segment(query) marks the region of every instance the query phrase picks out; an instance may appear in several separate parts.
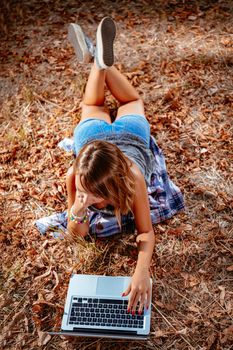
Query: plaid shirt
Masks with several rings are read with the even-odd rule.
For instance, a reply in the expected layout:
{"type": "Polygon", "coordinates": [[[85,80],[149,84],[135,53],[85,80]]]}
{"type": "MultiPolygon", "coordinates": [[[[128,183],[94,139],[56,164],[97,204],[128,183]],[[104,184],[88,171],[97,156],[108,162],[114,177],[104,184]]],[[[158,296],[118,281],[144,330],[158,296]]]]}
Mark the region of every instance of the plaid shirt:
{"type": "MultiPolygon", "coordinates": [[[[152,224],[156,224],[168,219],[185,208],[183,195],[180,190],[169,177],[166,170],[165,158],[161,149],[157,145],[153,136],[150,136],[150,148],[153,154],[156,167],[156,173],[153,173],[151,177],[151,182],[147,189],[149,200],[152,224]]],[[[102,238],[125,232],[131,233],[135,231],[135,223],[132,213],[122,216],[122,227],[120,229],[115,216],[113,212],[106,211],[105,209],[94,209],[90,206],[89,211],[89,233],[99,238],[102,238]]],[[[58,230],[65,231],[67,227],[67,211],[56,214],[37,220],[35,223],[37,227],[42,234],[45,234],[47,230],[52,228],[54,231],[54,237],[61,236],[63,235],[58,230]]],[[[63,143],[62,146],[64,148],[63,143]]]]}
{"type": "MultiPolygon", "coordinates": [[[[147,189],[149,200],[152,224],[156,224],[168,219],[180,211],[185,208],[183,195],[178,187],[172,182],[167,173],[166,168],[165,158],[161,149],[157,145],[153,135],[150,138],[150,148],[153,154],[156,165],[156,173],[153,173],[151,177],[151,182],[147,189]]],[[[122,232],[135,232],[135,225],[133,215],[129,214],[122,217],[122,225],[121,232],[115,216],[105,212],[104,210],[96,210],[94,211],[90,210],[90,234],[94,234],[98,237],[107,237],[122,232]]]]}

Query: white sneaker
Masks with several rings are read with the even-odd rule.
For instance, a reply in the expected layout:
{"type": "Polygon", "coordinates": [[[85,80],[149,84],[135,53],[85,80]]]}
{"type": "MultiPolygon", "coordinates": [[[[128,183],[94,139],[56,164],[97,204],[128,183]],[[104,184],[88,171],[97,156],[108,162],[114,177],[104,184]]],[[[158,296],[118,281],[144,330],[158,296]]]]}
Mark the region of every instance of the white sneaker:
{"type": "Polygon", "coordinates": [[[68,29],[68,39],[74,48],[76,55],[77,58],[80,63],[89,63],[92,59],[94,55],[94,47],[92,42],[90,38],[84,34],[84,33],[79,25],[72,23],[70,23],[68,29]]]}
{"type": "Polygon", "coordinates": [[[96,49],[95,56],[96,62],[99,68],[102,69],[106,69],[110,67],[114,64],[114,56],[113,45],[116,34],[116,27],[114,22],[110,17],[106,17],[104,18],[103,18],[99,25],[97,29],[96,40],[96,49]]]}

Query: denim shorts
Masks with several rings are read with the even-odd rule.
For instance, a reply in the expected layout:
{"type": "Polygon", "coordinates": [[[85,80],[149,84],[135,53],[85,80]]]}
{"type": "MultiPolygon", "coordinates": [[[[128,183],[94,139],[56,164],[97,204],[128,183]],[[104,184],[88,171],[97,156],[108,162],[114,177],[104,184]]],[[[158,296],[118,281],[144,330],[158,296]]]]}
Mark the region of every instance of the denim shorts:
{"type": "Polygon", "coordinates": [[[116,120],[110,124],[105,121],[93,118],[87,119],[79,123],[76,127],[74,131],[74,141],[75,153],[77,154],[84,145],[90,141],[88,140],[98,139],[98,135],[101,135],[101,139],[104,134],[109,135],[120,135],[128,133],[136,136],[140,138],[146,145],[149,149],[150,137],[150,125],[146,118],[142,115],[129,114],[131,115],[125,115],[116,120]]]}

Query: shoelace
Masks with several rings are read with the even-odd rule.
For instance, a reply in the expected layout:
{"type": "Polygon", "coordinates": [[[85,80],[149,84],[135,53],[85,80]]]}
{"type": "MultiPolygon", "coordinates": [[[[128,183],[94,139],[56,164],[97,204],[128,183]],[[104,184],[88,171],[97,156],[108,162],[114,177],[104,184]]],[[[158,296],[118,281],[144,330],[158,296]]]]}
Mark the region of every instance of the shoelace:
{"type": "Polygon", "coordinates": [[[84,35],[85,41],[87,45],[88,50],[92,56],[93,58],[95,55],[95,48],[92,41],[89,37],[85,35],[85,37],[84,35]]]}

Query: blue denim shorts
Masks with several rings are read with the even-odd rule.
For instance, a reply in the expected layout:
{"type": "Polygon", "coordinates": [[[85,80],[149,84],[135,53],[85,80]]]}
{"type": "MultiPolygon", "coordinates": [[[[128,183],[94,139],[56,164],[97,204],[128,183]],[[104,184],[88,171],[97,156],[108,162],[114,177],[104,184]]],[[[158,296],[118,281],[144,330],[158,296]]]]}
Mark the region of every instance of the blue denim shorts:
{"type": "Polygon", "coordinates": [[[146,145],[149,149],[150,137],[150,125],[146,118],[142,115],[137,115],[132,114],[128,115],[124,115],[110,124],[105,121],[93,118],[87,119],[79,123],[76,127],[74,131],[74,143],[75,153],[77,154],[84,145],[90,141],[88,140],[98,139],[98,135],[101,135],[101,138],[104,134],[108,135],[115,134],[120,135],[128,133],[132,134],[140,138],[146,145]]]}

